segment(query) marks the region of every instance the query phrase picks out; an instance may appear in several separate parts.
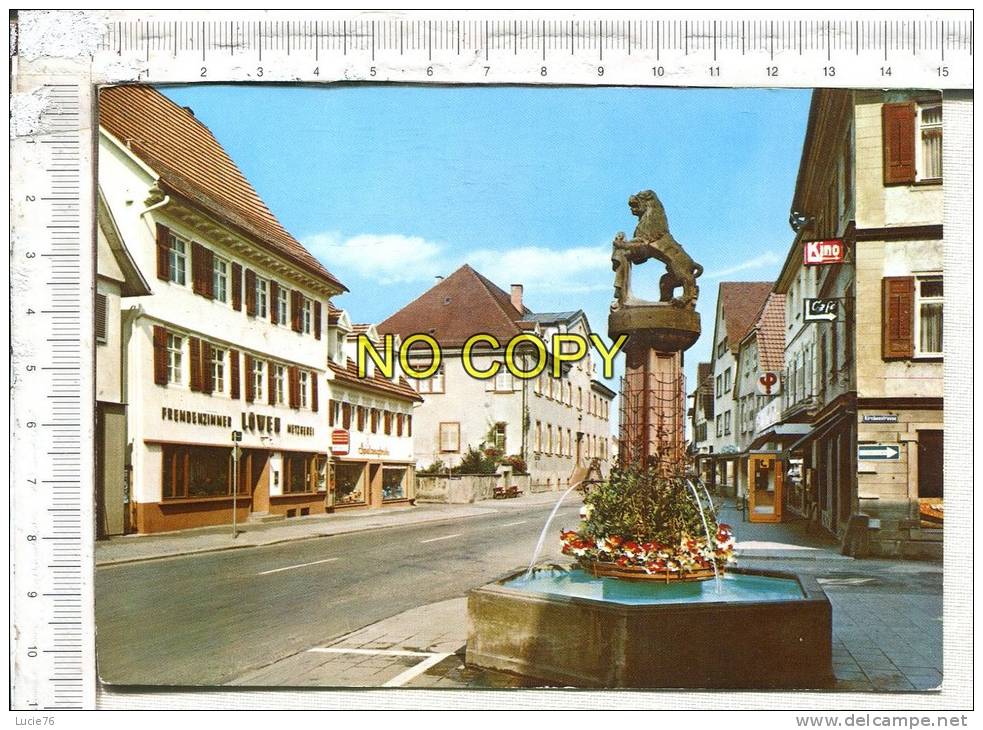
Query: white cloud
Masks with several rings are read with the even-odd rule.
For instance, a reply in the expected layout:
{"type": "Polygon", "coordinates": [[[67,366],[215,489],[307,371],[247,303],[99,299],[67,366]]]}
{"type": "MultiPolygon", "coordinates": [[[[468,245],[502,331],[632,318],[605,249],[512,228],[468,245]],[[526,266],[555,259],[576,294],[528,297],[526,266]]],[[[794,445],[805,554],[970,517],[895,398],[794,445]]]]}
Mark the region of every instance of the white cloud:
{"type": "Polygon", "coordinates": [[[305,238],[303,243],[330,271],[349,272],[361,277],[375,280],[382,284],[390,284],[433,279],[434,275],[444,273],[440,258],[443,248],[441,244],[427,240],[421,237],[398,234],[362,234],[346,238],[336,232],[325,232],[305,238]]]}
{"type": "Polygon", "coordinates": [[[710,279],[717,279],[729,276],[743,271],[761,268],[783,263],[783,259],[781,255],[773,251],[768,251],[758,256],[744,261],[728,268],[711,271],[705,274],[703,278],[710,279]]]}
{"type": "Polygon", "coordinates": [[[456,251],[449,245],[420,237],[400,234],[362,234],[346,237],[337,232],[325,232],[305,238],[302,243],[329,269],[336,272],[344,280],[347,273],[385,285],[418,281],[432,281],[436,275],[447,276],[466,262],[500,286],[506,287],[512,283],[521,283],[537,291],[574,293],[610,289],[610,251],[608,246],[576,246],[568,248],[552,248],[536,246],[496,249],[487,248],[468,251],[456,251]]]}

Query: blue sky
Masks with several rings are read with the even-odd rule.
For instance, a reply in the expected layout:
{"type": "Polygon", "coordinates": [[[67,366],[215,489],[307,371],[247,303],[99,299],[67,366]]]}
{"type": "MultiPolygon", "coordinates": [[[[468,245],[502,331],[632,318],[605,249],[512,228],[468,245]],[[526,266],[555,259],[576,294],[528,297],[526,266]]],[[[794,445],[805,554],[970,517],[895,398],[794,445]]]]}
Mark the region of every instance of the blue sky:
{"type": "MultiPolygon", "coordinates": [[[[192,109],[217,137],[285,227],[352,290],[336,300],[358,322],[379,322],[466,262],[507,290],[512,282],[525,284],[525,304],[535,311],[584,309],[594,330],[606,336],[606,316],[612,293],[610,242],[618,230],[631,234],[636,221],[626,206],[629,194],[654,188],[665,205],[672,234],[706,270],[699,281],[703,336],[686,355],[687,387],[691,390],[697,361],[708,358],[719,281],[774,280],[793,236],[787,221],[805,128],[810,91],[785,90],[501,87],[326,86],[196,86],[162,88],[171,99],[192,109]]],[[[640,295],[656,298],[661,267],[654,262],[638,270],[632,282],[640,295]]]]}

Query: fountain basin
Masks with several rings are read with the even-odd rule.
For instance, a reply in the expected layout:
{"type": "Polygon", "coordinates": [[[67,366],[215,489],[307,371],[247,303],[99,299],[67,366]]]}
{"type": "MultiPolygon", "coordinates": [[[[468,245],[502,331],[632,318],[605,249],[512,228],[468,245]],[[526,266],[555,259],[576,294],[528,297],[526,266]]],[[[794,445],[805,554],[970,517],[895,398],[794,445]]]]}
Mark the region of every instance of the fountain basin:
{"type": "Polygon", "coordinates": [[[832,609],[823,589],[812,577],[777,571],[730,569],[721,582],[721,593],[717,595],[715,581],[663,584],[592,577],[577,569],[566,572],[539,572],[527,581],[523,571],[515,571],[468,594],[469,632],[466,659],[467,664],[528,676],[549,685],[597,688],[821,688],[829,686],[833,677],[831,661],[832,609]]]}

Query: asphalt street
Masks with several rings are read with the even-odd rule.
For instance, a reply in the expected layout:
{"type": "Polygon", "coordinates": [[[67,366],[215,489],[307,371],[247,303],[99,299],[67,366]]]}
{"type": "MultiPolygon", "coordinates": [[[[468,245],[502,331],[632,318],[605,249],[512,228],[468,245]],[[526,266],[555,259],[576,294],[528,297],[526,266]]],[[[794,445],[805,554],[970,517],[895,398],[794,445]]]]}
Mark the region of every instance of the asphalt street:
{"type": "MultiPolygon", "coordinates": [[[[509,570],[528,563],[552,504],[513,507],[504,502],[500,511],[477,517],[367,531],[269,546],[102,567],[95,572],[98,668],[103,683],[126,685],[214,685],[228,682],[242,673],[412,608],[460,596],[509,570]]],[[[576,526],[579,501],[572,495],[559,511],[549,531],[556,537],[561,528],[576,526]]],[[[547,539],[540,560],[559,559],[559,539],[547,539]]]]}

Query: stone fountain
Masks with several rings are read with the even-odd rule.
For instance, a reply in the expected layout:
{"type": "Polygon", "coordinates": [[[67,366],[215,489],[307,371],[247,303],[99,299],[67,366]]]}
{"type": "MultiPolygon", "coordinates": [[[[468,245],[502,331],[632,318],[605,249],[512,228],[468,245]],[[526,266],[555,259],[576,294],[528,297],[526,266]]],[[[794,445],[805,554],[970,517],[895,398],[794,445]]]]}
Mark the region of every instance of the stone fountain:
{"type": "MultiPolygon", "coordinates": [[[[563,531],[564,552],[577,558],[578,566],[513,572],[469,593],[467,664],[528,676],[548,685],[605,688],[822,688],[831,682],[831,606],[820,585],[811,577],[784,572],[729,568],[723,573],[733,541],[728,528],[706,517],[697,484],[685,474],[683,354],[700,336],[697,279],[703,271],[670,234],[664,208],[655,193],[648,189],[630,197],[628,206],[639,221],[631,240],[620,232],[613,241],[614,296],[609,317],[609,337],[627,336],[625,372],[621,386],[619,466],[608,482],[592,488],[605,490],[615,511],[635,498],[628,485],[640,483],[654,494],[669,495],[691,515],[675,542],[614,535],[601,536],[589,530],[589,512],[580,531],[563,531]],[[655,302],[640,300],[631,293],[631,268],[655,258],[667,267],[659,282],[660,300],[655,302]],[[695,527],[697,509],[705,538],[695,527]]],[[[585,484],[585,505],[602,504],[585,484]]]]}

